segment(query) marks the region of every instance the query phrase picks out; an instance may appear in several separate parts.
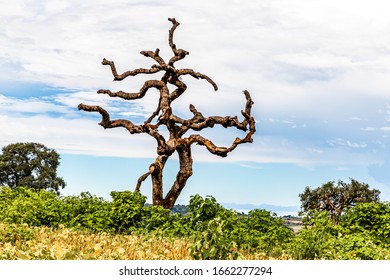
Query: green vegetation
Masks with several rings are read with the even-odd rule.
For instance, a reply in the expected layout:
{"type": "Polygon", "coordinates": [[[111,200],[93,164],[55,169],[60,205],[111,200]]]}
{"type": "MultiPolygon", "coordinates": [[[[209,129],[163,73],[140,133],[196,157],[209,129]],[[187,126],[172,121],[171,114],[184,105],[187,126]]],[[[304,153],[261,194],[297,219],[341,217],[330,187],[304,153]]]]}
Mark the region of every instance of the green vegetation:
{"type": "MultiPolygon", "coordinates": [[[[27,250],[36,238],[36,231],[33,227],[48,228],[52,231],[68,229],[72,231],[72,242],[80,244],[73,239],[78,235],[88,234],[111,236],[135,236],[143,242],[162,242],[169,245],[175,240],[185,247],[182,258],[195,259],[255,259],[261,258],[292,259],[390,259],[390,203],[379,202],[359,203],[345,212],[338,223],[334,223],[326,211],[313,212],[303,229],[296,234],[275,214],[265,210],[257,209],[251,211],[246,215],[239,214],[235,211],[226,209],[216,202],[215,198],[209,196],[203,197],[196,195],[191,198],[187,214],[174,213],[160,206],[145,205],[146,198],[138,192],[111,192],[112,201],[108,201],[85,192],[77,196],[59,196],[51,191],[21,188],[0,187],[0,221],[3,225],[0,230],[0,247],[21,246],[27,250]],[[29,245],[23,246],[27,241],[29,245]]],[[[99,258],[115,258],[115,256],[99,255],[99,258]]],[[[79,254],[87,254],[90,258],[94,258],[91,252],[83,253],[79,254]]],[[[2,258],[18,258],[5,254],[2,258]]],[[[142,259],[142,254],[138,252],[136,256],[142,259]]],[[[72,252],[79,249],[72,247],[72,252]]],[[[156,256],[162,256],[157,251],[156,256]]],[[[41,257],[46,258],[43,252],[41,257]]]]}

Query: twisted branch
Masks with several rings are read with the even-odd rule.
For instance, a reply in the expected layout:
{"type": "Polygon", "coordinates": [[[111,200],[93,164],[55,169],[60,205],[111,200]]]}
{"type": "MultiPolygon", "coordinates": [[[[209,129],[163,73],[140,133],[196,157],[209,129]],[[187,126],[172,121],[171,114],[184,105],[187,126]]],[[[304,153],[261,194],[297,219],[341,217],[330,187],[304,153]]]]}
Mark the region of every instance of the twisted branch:
{"type": "Polygon", "coordinates": [[[125,128],[132,134],[145,132],[144,127],[142,126],[133,124],[131,121],[127,120],[120,119],[112,121],[111,122],[109,114],[106,110],[99,106],[94,106],[86,105],[82,103],[78,105],[78,109],[90,112],[96,112],[100,113],[102,117],[102,121],[98,124],[100,125],[106,129],[110,128],[121,127],[125,128]]]}
{"type": "Polygon", "coordinates": [[[102,62],[102,65],[109,65],[111,69],[112,73],[114,77],[114,81],[120,81],[128,77],[129,76],[135,76],[139,74],[153,74],[158,72],[162,70],[153,66],[151,69],[147,69],[141,68],[130,71],[127,71],[121,74],[118,74],[116,68],[115,63],[104,58],[102,62]]]}
{"type": "Polygon", "coordinates": [[[255,122],[254,118],[250,114],[251,108],[253,104],[251,97],[248,91],[245,90],[244,93],[247,100],[245,110],[241,112],[244,117],[244,121],[239,122],[237,117],[223,117],[215,116],[204,118],[202,114],[196,110],[196,108],[192,105],[190,105],[190,109],[194,116],[191,120],[184,120],[177,119],[176,121],[182,124],[189,129],[199,131],[205,128],[210,128],[217,124],[221,125],[226,128],[229,127],[235,127],[240,130],[247,131],[249,125],[249,130],[244,138],[236,138],[230,147],[219,147],[215,145],[212,141],[201,136],[197,134],[192,135],[187,138],[190,144],[194,143],[205,146],[209,151],[214,154],[219,156],[226,157],[228,153],[234,150],[239,144],[246,143],[252,143],[253,141],[252,137],[256,130],[255,126],[255,122]]]}
{"type": "Polygon", "coordinates": [[[128,93],[123,91],[113,92],[109,91],[111,90],[105,90],[101,89],[96,92],[99,94],[106,94],[110,96],[111,97],[119,97],[126,100],[130,100],[139,99],[145,96],[145,95],[150,88],[155,88],[160,90],[161,94],[161,95],[169,93],[165,83],[163,81],[155,80],[147,80],[141,88],[139,92],[135,93],[128,93]]]}

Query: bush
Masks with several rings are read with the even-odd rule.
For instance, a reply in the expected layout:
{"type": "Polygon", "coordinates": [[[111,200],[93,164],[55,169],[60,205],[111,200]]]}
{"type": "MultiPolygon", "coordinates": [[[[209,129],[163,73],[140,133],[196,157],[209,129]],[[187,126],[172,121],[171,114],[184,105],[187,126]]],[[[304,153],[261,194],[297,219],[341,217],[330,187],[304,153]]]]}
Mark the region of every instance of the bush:
{"type": "Polygon", "coordinates": [[[173,215],[170,210],[166,209],[161,206],[147,206],[145,207],[144,216],[145,216],[142,221],[142,228],[146,230],[147,231],[153,231],[157,230],[163,232],[167,232],[171,230],[172,224],[176,219],[174,219],[180,215],[173,215]]]}
{"type": "Polygon", "coordinates": [[[62,223],[68,227],[82,228],[91,230],[96,231],[103,231],[101,230],[110,231],[112,224],[111,217],[111,202],[106,201],[102,198],[94,196],[88,192],[83,192],[78,196],[67,196],[62,199],[63,205],[63,219],[62,223]]]}
{"type": "Polygon", "coordinates": [[[290,242],[293,237],[293,230],[284,225],[283,221],[281,219],[277,218],[276,214],[269,211],[258,209],[256,209],[249,212],[246,223],[246,227],[247,235],[250,239],[250,241],[247,240],[244,244],[248,243],[250,247],[257,248],[271,255],[279,256],[287,243],[290,242]]]}
{"type": "Polygon", "coordinates": [[[9,223],[21,224],[25,223],[32,226],[44,226],[57,227],[61,224],[71,227],[82,228],[93,230],[108,230],[111,228],[110,211],[110,203],[87,192],[83,193],[79,196],[74,196],[62,197],[51,191],[40,190],[19,187],[14,190],[3,186],[0,190],[0,205],[2,210],[0,214],[0,220],[9,223]]]}
{"type": "Polygon", "coordinates": [[[118,192],[112,191],[111,195],[113,199],[111,209],[110,215],[112,222],[112,227],[118,232],[125,232],[137,227],[142,221],[147,212],[145,205],[146,199],[147,198],[138,192],[132,192],[128,191],[118,192]]]}
{"type": "Polygon", "coordinates": [[[381,242],[386,244],[390,244],[390,203],[381,202],[379,203],[361,203],[350,209],[343,218],[342,223],[343,227],[348,228],[351,234],[358,233],[367,232],[376,243],[381,242]]]}
{"type": "Polygon", "coordinates": [[[35,226],[45,225],[50,226],[57,226],[61,221],[61,202],[55,193],[50,191],[32,189],[19,187],[13,190],[8,187],[2,187],[0,190],[0,203],[1,207],[0,220],[10,223],[22,224],[24,223],[35,226]]]}
{"type": "Polygon", "coordinates": [[[313,215],[308,222],[310,225],[301,230],[299,233],[289,245],[288,251],[293,259],[302,260],[307,260],[320,259],[327,248],[327,244],[328,240],[334,236],[338,236],[338,226],[335,225],[330,218],[327,211],[322,211],[318,212],[313,212],[313,215]]]}
{"type": "Polygon", "coordinates": [[[386,259],[390,258],[389,228],[390,222],[389,220],[388,203],[362,203],[348,210],[342,217],[340,224],[336,224],[331,219],[327,211],[315,212],[315,215],[311,218],[306,226],[295,238],[289,245],[289,252],[293,259],[327,259],[332,260],[337,259],[352,260],[350,259],[363,260],[367,260],[386,259]]]}
{"type": "Polygon", "coordinates": [[[389,258],[390,251],[385,247],[377,245],[370,234],[366,230],[361,232],[352,234],[344,234],[340,233],[337,237],[333,237],[328,240],[326,248],[322,254],[322,258],[330,260],[336,259],[347,260],[377,260],[389,258]]]}
{"type": "Polygon", "coordinates": [[[216,202],[215,198],[209,196],[204,199],[198,195],[191,197],[189,208],[189,215],[186,217],[191,225],[195,230],[193,234],[194,238],[194,244],[191,248],[194,259],[235,259],[243,257],[237,250],[259,250],[275,256],[280,256],[285,246],[293,237],[293,231],[282,223],[282,221],[269,211],[257,209],[250,211],[248,215],[238,215],[236,211],[226,209],[216,202]]]}

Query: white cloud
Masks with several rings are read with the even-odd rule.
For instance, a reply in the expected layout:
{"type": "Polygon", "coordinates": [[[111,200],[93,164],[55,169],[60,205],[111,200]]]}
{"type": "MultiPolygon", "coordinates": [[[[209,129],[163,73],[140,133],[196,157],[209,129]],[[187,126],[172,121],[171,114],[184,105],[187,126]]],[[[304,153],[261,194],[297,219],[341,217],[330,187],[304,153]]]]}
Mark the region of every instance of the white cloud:
{"type": "Polygon", "coordinates": [[[0,94],[0,110],[3,114],[6,113],[13,114],[22,113],[26,113],[43,114],[53,112],[55,112],[64,114],[72,112],[65,106],[57,105],[49,101],[36,98],[31,98],[24,100],[19,99],[5,96],[0,94]]]}
{"type": "Polygon", "coordinates": [[[371,132],[375,131],[386,132],[390,132],[390,126],[383,126],[381,127],[364,127],[360,129],[363,131],[371,132]]]}
{"type": "MultiPolygon", "coordinates": [[[[20,100],[9,96],[0,96],[0,108],[3,114],[0,124],[7,132],[8,142],[21,138],[45,140],[68,152],[92,153],[117,155],[129,143],[138,150],[126,152],[125,156],[138,156],[143,153],[154,156],[138,137],[125,135],[121,132],[105,131],[89,118],[99,118],[98,114],[85,113],[85,117],[76,112],[77,104],[82,103],[102,106],[111,112],[123,117],[144,117],[155,110],[158,95],[150,92],[142,100],[131,102],[96,94],[96,89],[103,88],[135,92],[142,86],[145,76],[129,78],[121,82],[114,82],[109,67],[100,64],[103,57],[115,61],[119,72],[142,67],[149,67],[155,62],[140,55],[138,51],[160,49],[164,58],[172,55],[167,45],[168,30],[171,26],[166,18],[174,16],[182,23],[174,35],[178,47],[191,51],[187,59],[176,64],[182,68],[189,67],[208,75],[219,85],[220,91],[214,93],[212,87],[205,81],[184,77],[189,89],[173,106],[182,117],[191,117],[188,106],[191,102],[205,115],[239,115],[246,102],[241,90],[248,89],[254,98],[253,114],[258,122],[257,133],[254,144],[239,146],[227,159],[263,162],[325,163],[339,161],[341,157],[346,162],[378,162],[384,158],[360,151],[371,149],[371,141],[379,140],[390,128],[382,120],[389,121],[386,104],[390,97],[390,55],[389,32],[390,20],[386,2],[349,1],[296,1],[292,4],[283,0],[263,1],[198,1],[194,2],[172,1],[32,1],[16,0],[3,3],[0,13],[1,32],[0,65],[5,71],[0,72],[0,81],[31,81],[78,91],[70,93],[59,94],[50,97],[20,100]],[[22,113],[46,114],[27,118],[22,113]],[[49,115],[55,111],[63,118],[54,118],[49,115]],[[95,144],[88,144],[91,137],[95,138],[95,144]],[[118,145],[111,145],[116,138],[118,145]]],[[[218,143],[228,143],[237,135],[235,130],[223,133],[206,132],[218,143]]],[[[203,160],[220,160],[199,148],[202,152],[197,157],[203,160]]]]}
{"type": "Polygon", "coordinates": [[[324,52],[314,51],[316,52],[283,54],[277,55],[274,58],[275,61],[293,65],[299,67],[307,68],[312,69],[319,69],[323,68],[336,69],[334,68],[341,69],[348,68],[354,65],[349,61],[348,57],[343,56],[339,56],[324,52]]]}
{"type": "Polygon", "coordinates": [[[0,130],[4,132],[0,145],[4,146],[11,143],[20,142],[37,142],[42,143],[49,147],[54,148],[63,153],[96,155],[105,156],[130,157],[155,157],[155,143],[151,138],[144,135],[140,135],[134,136],[121,129],[105,130],[94,121],[81,119],[75,119],[71,120],[62,118],[53,118],[46,116],[20,117],[12,117],[0,115],[0,130]]]}
{"type": "Polygon", "coordinates": [[[351,148],[367,148],[367,143],[363,142],[358,143],[354,142],[352,142],[349,140],[344,139],[340,138],[338,138],[336,139],[328,140],[327,143],[331,146],[345,146],[351,148]]]}

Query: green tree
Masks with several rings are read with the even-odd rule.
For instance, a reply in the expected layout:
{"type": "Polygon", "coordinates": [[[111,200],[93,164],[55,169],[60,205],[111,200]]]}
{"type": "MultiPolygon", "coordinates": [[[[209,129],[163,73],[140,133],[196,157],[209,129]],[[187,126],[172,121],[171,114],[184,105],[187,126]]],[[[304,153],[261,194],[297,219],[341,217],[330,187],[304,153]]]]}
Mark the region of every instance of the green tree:
{"type": "Polygon", "coordinates": [[[379,201],[379,197],[380,191],[376,189],[369,190],[369,184],[361,183],[351,178],[349,184],[339,180],[335,186],[335,182],[331,181],[324,184],[320,187],[313,189],[306,187],[304,192],[299,195],[301,202],[301,210],[300,214],[310,215],[310,212],[314,210],[321,211],[327,211],[331,219],[336,222],[346,209],[355,205],[359,202],[375,202],[379,201]]]}
{"type": "Polygon", "coordinates": [[[65,182],[61,177],[57,177],[57,168],[59,165],[60,155],[54,150],[48,148],[42,144],[36,143],[16,143],[3,147],[0,157],[0,185],[4,185],[14,189],[20,186],[37,189],[42,189],[51,190],[59,194],[59,190],[65,187],[65,182]]]}

